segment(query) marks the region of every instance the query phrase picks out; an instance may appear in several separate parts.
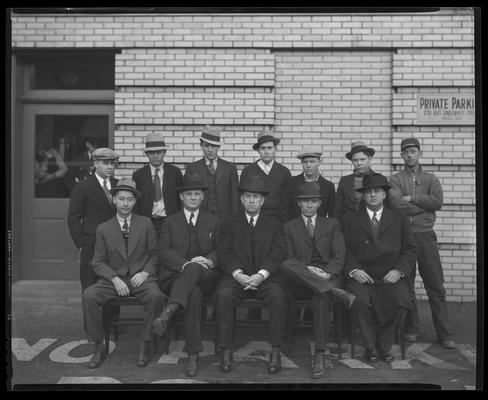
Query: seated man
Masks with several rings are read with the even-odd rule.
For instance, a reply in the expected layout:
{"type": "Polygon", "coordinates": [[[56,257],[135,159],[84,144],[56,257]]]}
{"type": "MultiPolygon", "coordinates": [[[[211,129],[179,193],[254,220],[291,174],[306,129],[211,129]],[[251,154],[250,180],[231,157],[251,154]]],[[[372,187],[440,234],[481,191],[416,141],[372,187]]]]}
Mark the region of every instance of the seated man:
{"type": "Polygon", "coordinates": [[[161,266],[159,278],[161,290],[169,294],[167,305],[160,316],[153,321],[153,332],[159,335],[163,335],[172,317],[177,311],[182,310],[185,341],[185,350],[189,355],[185,370],[186,375],[192,377],[198,373],[198,353],[203,350],[201,337],[202,297],[211,293],[215,288],[220,276],[217,266],[217,257],[215,249],[218,240],[219,230],[218,217],[200,208],[204,196],[204,192],[207,188],[198,173],[184,175],[182,187],[176,187],[183,204],[184,209],[168,217],[163,223],[158,246],[160,254],[161,266]]]}
{"type": "Polygon", "coordinates": [[[221,232],[218,248],[219,263],[226,275],[216,291],[216,321],[220,351],[220,371],[225,372],[230,372],[232,364],[232,353],[231,349],[236,308],[242,300],[253,298],[261,300],[269,307],[269,326],[272,349],[268,372],[273,375],[281,370],[281,346],[286,318],[286,297],[278,274],[279,268],[285,258],[285,244],[280,221],[276,218],[260,212],[264,201],[264,197],[268,192],[259,176],[248,175],[239,183],[240,198],[245,210],[232,218],[224,227],[221,232]]]}
{"type": "Polygon", "coordinates": [[[133,295],[140,299],[144,305],[144,323],[137,366],[146,366],[150,359],[151,323],[156,315],[160,313],[164,304],[164,294],[159,290],[157,276],[159,264],[156,247],[157,243],[155,230],[149,218],[131,213],[140,194],[135,188],[135,183],[131,180],[125,179],[118,182],[117,186],[110,190],[117,210],[117,215],[97,227],[96,236],[95,251],[92,263],[95,273],[99,278],[97,282],[87,288],[83,293],[83,309],[86,325],[88,338],[95,343],[94,354],[89,363],[89,368],[96,368],[102,363],[106,356],[103,338],[102,306],[109,300],[114,298],[133,295]]]}
{"type": "Polygon", "coordinates": [[[299,188],[298,194],[293,196],[297,201],[301,215],[285,224],[284,229],[288,253],[288,257],[282,265],[281,272],[286,284],[287,291],[291,297],[303,300],[312,298],[313,328],[315,343],[315,351],[312,378],[321,378],[325,373],[324,351],[327,345],[330,316],[330,303],[329,296],[336,292],[336,297],[345,298],[349,307],[354,301],[354,296],[338,288],[343,282],[342,274],[345,257],[345,245],[339,222],[333,218],[323,217],[317,214],[323,196],[319,184],[315,182],[305,182],[299,188]]]}
{"type": "Polygon", "coordinates": [[[399,212],[388,208],[387,195],[389,187],[387,178],[377,173],[372,173],[363,177],[362,187],[355,190],[362,193],[363,198],[358,211],[346,214],[342,225],[346,246],[346,258],[344,270],[346,277],[346,289],[358,297],[357,301],[361,306],[354,315],[363,333],[367,346],[365,357],[367,362],[378,362],[377,346],[384,361],[390,362],[394,359],[391,351],[395,330],[404,320],[408,310],[412,308],[412,301],[409,294],[408,282],[404,277],[408,275],[415,262],[416,250],[415,240],[406,217],[399,212]],[[373,321],[371,306],[375,313],[378,321],[373,321]],[[374,330],[377,322],[378,333],[374,330]]]}

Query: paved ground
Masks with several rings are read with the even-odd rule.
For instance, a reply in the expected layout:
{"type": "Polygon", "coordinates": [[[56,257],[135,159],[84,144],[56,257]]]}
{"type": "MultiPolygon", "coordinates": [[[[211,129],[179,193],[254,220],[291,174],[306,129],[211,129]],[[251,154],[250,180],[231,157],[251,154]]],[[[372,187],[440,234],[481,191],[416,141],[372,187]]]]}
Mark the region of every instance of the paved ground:
{"type": "MultiPolygon", "coordinates": [[[[395,362],[370,365],[361,360],[363,348],[357,345],[356,359],[351,359],[347,338],[343,340],[344,351],[342,360],[338,359],[337,345],[330,338],[328,359],[331,367],[324,378],[317,380],[310,378],[311,351],[313,347],[311,328],[303,328],[298,331],[292,344],[288,343],[283,349],[283,369],[281,373],[271,376],[266,373],[269,346],[266,341],[267,333],[266,328],[244,327],[237,331],[233,371],[227,375],[218,371],[218,360],[213,351],[213,330],[211,326],[206,327],[204,333],[204,351],[201,355],[201,369],[196,378],[188,379],[183,373],[186,354],[181,352],[184,343],[180,340],[172,341],[169,354],[157,356],[146,368],[136,368],[137,342],[140,326],[129,327],[128,331],[122,335],[117,343],[111,343],[111,353],[102,366],[95,370],[88,369],[87,362],[90,357],[90,348],[86,343],[82,326],[81,302],[79,284],[72,281],[19,281],[12,286],[11,334],[12,340],[11,386],[13,390],[21,389],[23,384],[101,384],[105,383],[124,384],[167,384],[153,388],[187,388],[192,386],[168,385],[180,383],[225,384],[293,384],[293,388],[305,387],[315,389],[330,388],[332,384],[436,384],[443,389],[458,390],[474,389],[476,384],[476,303],[448,303],[449,311],[458,348],[454,350],[445,350],[436,342],[427,301],[419,303],[421,326],[419,341],[407,348],[406,360],[401,360],[399,346],[394,346],[395,362]],[[308,387],[303,384],[313,384],[308,387]]],[[[122,313],[137,313],[141,308],[132,307],[122,313]]]]}

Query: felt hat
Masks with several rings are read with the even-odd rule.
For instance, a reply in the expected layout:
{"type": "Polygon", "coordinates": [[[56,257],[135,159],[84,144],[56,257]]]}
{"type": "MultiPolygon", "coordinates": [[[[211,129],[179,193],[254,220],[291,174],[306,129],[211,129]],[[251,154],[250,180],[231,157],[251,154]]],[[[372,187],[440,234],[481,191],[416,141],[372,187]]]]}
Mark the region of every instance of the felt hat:
{"type": "Polygon", "coordinates": [[[375,150],[374,149],[367,146],[365,144],[363,141],[357,140],[359,141],[352,142],[351,149],[348,153],[346,153],[345,157],[350,160],[352,159],[352,155],[358,152],[363,152],[371,157],[375,154],[375,150]]]}

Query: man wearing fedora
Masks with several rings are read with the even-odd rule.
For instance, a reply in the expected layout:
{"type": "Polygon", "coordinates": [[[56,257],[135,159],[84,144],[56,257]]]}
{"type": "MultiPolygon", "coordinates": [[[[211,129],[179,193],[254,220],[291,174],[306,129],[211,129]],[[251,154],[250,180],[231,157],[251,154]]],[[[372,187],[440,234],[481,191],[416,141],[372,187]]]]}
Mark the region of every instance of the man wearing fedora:
{"type": "MultiPolygon", "coordinates": [[[[321,204],[317,212],[317,214],[323,217],[333,217],[335,201],[335,188],[333,183],[322,176],[319,170],[322,159],[322,152],[315,146],[307,146],[296,156],[301,162],[303,170],[301,174],[292,177],[291,184],[291,190],[292,196],[296,196],[298,193],[301,186],[306,182],[316,182],[319,184],[321,196],[321,204]]],[[[301,212],[298,202],[294,201],[291,205],[291,218],[295,218],[299,216],[301,212]]]]}
{"type": "Polygon", "coordinates": [[[278,219],[262,212],[262,207],[268,192],[261,177],[256,175],[248,175],[241,179],[238,189],[244,210],[234,217],[222,228],[217,252],[220,266],[225,275],[216,292],[216,321],[218,342],[220,349],[220,371],[229,372],[232,367],[232,342],[236,308],[243,299],[255,298],[264,301],[269,309],[269,325],[270,341],[272,346],[268,373],[275,374],[281,370],[281,347],[286,319],[287,301],[278,271],[285,258],[286,252],[281,223],[278,219]]]}
{"type": "MultiPolygon", "coordinates": [[[[442,266],[439,253],[436,234],[433,229],[436,217],[436,212],[443,206],[443,190],[439,180],[434,174],[425,171],[420,164],[421,153],[419,140],[413,137],[402,140],[400,154],[405,164],[404,169],[390,177],[391,188],[390,194],[393,206],[407,215],[417,244],[417,256],[418,268],[428,297],[435,329],[439,340],[443,347],[450,349],[456,348],[452,336],[446,303],[446,296],[442,266]]],[[[419,321],[414,288],[416,269],[415,260],[412,273],[409,277],[410,291],[414,305],[407,318],[405,340],[415,342],[418,333],[419,321]]]]}
{"type": "Polygon", "coordinates": [[[371,164],[372,159],[376,150],[365,145],[364,141],[354,141],[351,146],[351,150],[344,156],[353,163],[353,173],[342,177],[339,182],[337,193],[335,198],[334,217],[341,221],[343,216],[348,212],[353,212],[357,211],[362,196],[356,189],[361,187],[363,177],[372,173],[371,164]]]}
{"type": "Polygon", "coordinates": [[[298,193],[293,196],[298,204],[301,214],[284,225],[284,230],[287,246],[288,255],[281,268],[281,273],[285,281],[288,294],[295,299],[305,300],[312,299],[313,327],[315,343],[315,349],[312,378],[320,378],[326,373],[324,353],[326,349],[330,319],[330,303],[335,293],[338,298],[345,300],[349,308],[355,300],[353,295],[340,289],[343,282],[343,269],[345,258],[345,245],[339,222],[334,219],[318,215],[323,196],[318,182],[304,182],[300,187],[298,193]]]}
{"type": "Polygon", "coordinates": [[[137,189],[141,192],[142,196],[140,200],[136,204],[134,211],[136,213],[148,217],[152,220],[157,234],[160,234],[162,224],[165,218],[175,213],[180,210],[180,201],[177,193],[174,188],[181,185],[183,177],[179,168],[163,161],[168,148],[165,143],[164,136],[159,133],[149,133],[146,137],[146,145],[144,151],[150,163],[135,171],[132,177],[136,184],[137,189]]]}
{"type": "Polygon", "coordinates": [[[88,364],[89,368],[96,368],[102,363],[106,356],[103,340],[103,329],[102,306],[110,299],[132,295],[140,299],[144,305],[144,322],[137,366],[143,367],[150,361],[151,323],[156,315],[160,313],[164,303],[164,294],[159,290],[157,277],[159,266],[157,252],[157,242],[155,230],[149,218],[135,214],[132,211],[140,194],[136,189],[135,182],[129,179],[122,179],[110,192],[117,210],[116,216],[98,226],[96,234],[96,242],[93,260],[94,271],[99,278],[97,282],[85,290],[83,294],[83,312],[85,316],[89,341],[94,342],[94,353],[88,364]]]}
{"type": "Polygon", "coordinates": [[[201,207],[211,213],[218,216],[221,223],[225,223],[230,217],[238,212],[239,206],[239,197],[237,189],[238,181],[238,176],[236,166],[232,163],[225,160],[219,157],[218,152],[221,145],[221,132],[207,125],[204,127],[200,137],[200,145],[203,152],[203,158],[187,165],[185,174],[189,174],[198,173],[205,184],[208,188],[205,194],[201,207]]]}
{"type": "Polygon", "coordinates": [[[108,148],[99,148],[93,151],[92,156],[95,170],[94,174],[76,184],[71,194],[68,212],[67,221],[71,237],[75,245],[80,251],[80,281],[83,290],[98,280],[90,263],[94,253],[97,226],[113,217],[116,212],[109,190],[117,184],[117,179],[113,178],[115,166],[118,156],[114,151],[108,148]]]}
{"type": "Polygon", "coordinates": [[[207,188],[198,173],[184,175],[183,185],[174,189],[179,193],[184,209],[168,217],[163,224],[158,246],[160,256],[161,266],[159,277],[159,284],[164,293],[168,294],[167,304],[162,313],[153,322],[153,332],[158,335],[164,334],[171,319],[177,311],[182,311],[185,342],[185,350],[188,354],[188,360],[185,369],[185,375],[192,377],[198,373],[198,354],[203,350],[201,336],[202,298],[209,295],[215,288],[220,277],[217,261],[216,247],[219,236],[219,218],[201,208],[202,201],[207,188]]]}
{"type": "Polygon", "coordinates": [[[345,288],[357,297],[353,316],[361,328],[366,344],[365,361],[373,363],[379,361],[378,351],[384,361],[390,362],[394,359],[391,350],[396,328],[403,322],[408,311],[412,306],[406,277],[410,274],[416,251],[415,240],[406,217],[400,212],[389,208],[387,197],[389,187],[387,178],[377,172],[363,176],[362,187],[356,189],[364,197],[357,212],[345,214],[342,225],[346,248],[346,258],[344,270],[346,278],[345,288]]]}
{"type": "Polygon", "coordinates": [[[280,139],[276,137],[275,133],[270,130],[263,130],[258,134],[257,141],[253,146],[253,149],[258,152],[260,156],[259,160],[247,166],[242,170],[240,180],[244,179],[249,175],[256,175],[262,178],[266,187],[269,192],[264,201],[261,211],[264,214],[276,217],[280,220],[282,224],[286,223],[290,218],[291,192],[291,174],[288,168],[281,164],[275,161],[277,145],[280,143],[280,139]]]}

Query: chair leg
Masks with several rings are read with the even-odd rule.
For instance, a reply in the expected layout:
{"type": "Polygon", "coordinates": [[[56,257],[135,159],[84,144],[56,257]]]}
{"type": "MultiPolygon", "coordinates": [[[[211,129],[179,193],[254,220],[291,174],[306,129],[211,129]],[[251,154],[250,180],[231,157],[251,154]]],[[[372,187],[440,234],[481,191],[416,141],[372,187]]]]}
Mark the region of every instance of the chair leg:
{"type": "Polygon", "coordinates": [[[332,310],[333,311],[334,331],[335,339],[337,346],[338,355],[338,359],[341,360],[342,358],[342,351],[341,330],[339,318],[339,313],[336,307],[334,306],[332,310]]]}
{"type": "Polygon", "coordinates": [[[104,333],[104,341],[105,351],[108,355],[109,350],[110,334],[111,322],[110,307],[103,306],[102,309],[102,317],[104,333]]]}
{"type": "Polygon", "coordinates": [[[354,359],[355,357],[355,327],[354,316],[352,315],[350,315],[350,334],[351,354],[351,358],[354,359]]]}

